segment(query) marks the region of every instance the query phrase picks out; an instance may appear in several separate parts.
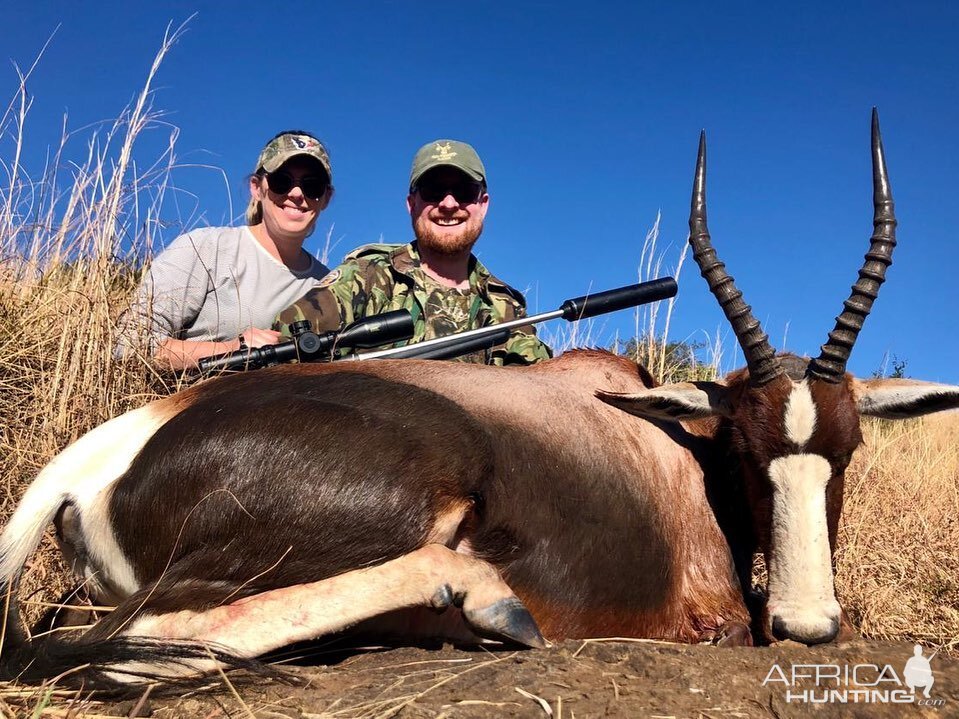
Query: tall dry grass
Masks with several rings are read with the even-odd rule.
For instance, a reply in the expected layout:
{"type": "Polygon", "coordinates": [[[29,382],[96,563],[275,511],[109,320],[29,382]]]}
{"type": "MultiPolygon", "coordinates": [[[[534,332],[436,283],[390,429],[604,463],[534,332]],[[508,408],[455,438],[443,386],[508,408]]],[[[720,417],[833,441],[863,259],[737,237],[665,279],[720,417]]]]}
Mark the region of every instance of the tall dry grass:
{"type": "Polygon", "coordinates": [[[858,628],[867,636],[882,638],[907,638],[949,648],[959,646],[959,413],[951,412],[898,423],[866,418],[863,422],[864,444],[856,454],[847,474],[844,511],[836,560],[837,588],[842,602],[858,628]]]}
{"type": "MultiPolygon", "coordinates": [[[[146,158],[136,151],[138,140],[147,129],[166,127],[152,106],[152,86],[161,63],[183,28],[167,31],[140,92],[115,121],[92,128],[82,137],[65,130],[53,148],[28,148],[26,142],[31,102],[28,84],[37,62],[27,71],[18,70],[14,96],[0,119],[0,423],[0,518],[7,518],[26,484],[57,451],[96,425],[168,390],[162,382],[143,362],[120,366],[112,360],[117,318],[137,281],[137,262],[156,242],[161,208],[170,189],[170,173],[175,164],[176,129],[169,130],[169,142],[159,155],[146,158]],[[39,170],[31,171],[24,158],[44,154],[47,159],[39,170]]],[[[34,589],[62,586],[53,552],[45,551],[31,565],[24,582],[25,597],[34,589]]]]}

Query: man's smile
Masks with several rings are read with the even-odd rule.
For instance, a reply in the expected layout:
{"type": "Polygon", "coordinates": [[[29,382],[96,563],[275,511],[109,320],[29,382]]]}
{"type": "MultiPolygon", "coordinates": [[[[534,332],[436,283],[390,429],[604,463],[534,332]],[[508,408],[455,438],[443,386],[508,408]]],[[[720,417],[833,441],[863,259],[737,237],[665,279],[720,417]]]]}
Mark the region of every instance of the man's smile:
{"type": "Polygon", "coordinates": [[[442,226],[454,226],[459,225],[465,222],[468,219],[464,217],[436,217],[431,220],[436,224],[442,226]]]}

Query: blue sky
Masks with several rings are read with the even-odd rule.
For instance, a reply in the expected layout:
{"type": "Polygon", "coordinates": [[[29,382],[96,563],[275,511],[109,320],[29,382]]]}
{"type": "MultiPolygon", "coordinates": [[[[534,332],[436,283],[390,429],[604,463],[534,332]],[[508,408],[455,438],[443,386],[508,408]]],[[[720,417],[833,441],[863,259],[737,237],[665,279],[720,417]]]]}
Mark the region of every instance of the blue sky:
{"type": "MultiPolygon", "coordinates": [[[[869,113],[878,105],[900,226],[893,268],[849,362],[851,371],[868,376],[889,355],[906,360],[908,376],[959,384],[954,200],[948,182],[959,174],[959,54],[954,45],[959,6],[949,2],[651,3],[480,2],[451,5],[411,2],[306,2],[275,11],[276,4],[235,2],[75,3],[34,2],[6,8],[0,34],[0,57],[28,66],[56,26],[58,30],[28,86],[35,100],[27,126],[26,164],[37,163],[47,145],[56,142],[64,111],[71,129],[116,116],[141,86],[167,24],[196,16],[159,71],[154,104],[178,130],[177,198],[165,208],[172,238],[178,223],[225,224],[246,205],[244,179],[264,141],[281,129],[301,127],[317,133],[331,148],[337,194],[308,244],[314,250],[334,224],[334,261],[355,246],[380,240],[405,243],[411,236],[404,201],[410,160],[418,145],[438,137],[462,138],[476,146],[488,168],[492,204],[477,254],[495,273],[527,293],[531,310],[551,311],[567,297],[634,282],[644,237],[661,211],[659,250],[665,251],[664,270],[674,265],[684,242],[698,131],[705,127],[709,144],[709,221],[715,245],[776,346],[816,355],[855,278],[871,232],[869,113]]],[[[699,341],[726,329],[722,315],[690,260],[683,269],[670,337],[699,341]]],[[[634,318],[627,312],[596,323],[594,341],[630,334],[634,318]]],[[[169,128],[158,127],[145,135],[136,153],[145,162],[165,143],[169,128]]],[[[16,76],[8,63],[0,71],[0,90],[12,97],[16,76]]]]}

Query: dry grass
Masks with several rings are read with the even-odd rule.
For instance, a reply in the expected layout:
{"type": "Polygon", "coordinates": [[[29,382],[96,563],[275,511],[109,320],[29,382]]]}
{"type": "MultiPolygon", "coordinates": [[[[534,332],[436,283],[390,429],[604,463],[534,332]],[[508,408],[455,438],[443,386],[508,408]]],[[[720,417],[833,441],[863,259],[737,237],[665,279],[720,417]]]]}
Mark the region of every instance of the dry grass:
{"type": "Polygon", "coordinates": [[[864,442],[847,474],[844,514],[837,557],[837,584],[841,600],[862,632],[870,637],[916,639],[932,645],[953,647],[959,644],[959,413],[953,412],[897,423],[870,419],[863,422],[864,442]]]}
{"type": "MultiPolygon", "coordinates": [[[[135,161],[136,138],[159,119],[150,104],[153,76],[179,31],[168,33],[140,95],[117,121],[86,138],[85,163],[66,163],[62,158],[74,137],[65,132],[45,167],[31,177],[20,163],[30,102],[25,85],[31,71],[20,73],[14,98],[0,120],[0,264],[0,521],[7,519],[27,483],[58,450],[100,422],[171,390],[142,363],[120,366],[112,361],[117,317],[136,281],[136,259],[150,250],[175,159],[173,130],[167,152],[144,163],[135,161]]],[[[864,426],[866,441],[847,474],[846,507],[837,562],[837,582],[840,595],[858,629],[870,637],[919,639],[936,646],[959,643],[959,414],[897,424],[869,421],[864,426]]],[[[719,343],[710,343],[706,362],[689,353],[689,342],[667,343],[673,303],[642,308],[636,315],[635,339],[624,348],[666,380],[715,377],[722,353],[719,343]]],[[[26,571],[23,596],[36,601],[52,600],[66,584],[64,574],[49,537],[26,571]]],[[[68,711],[73,695],[28,689],[25,693],[7,686],[0,694],[0,713],[14,715],[12,708],[45,716],[68,711]]],[[[644,242],[639,280],[664,274],[662,254],[657,253],[658,219],[644,242]]],[[[591,345],[590,326],[548,338],[559,347],[591,345]]],[[[678,275],[686,255],[684,251],[671,273],[678,275]]],[[[40,608],[27,612],[34,619],[40,608]]]]}
{"type": "MultiPolygon", "coordinates": [[[[25,133],[30,105],[27,82],[33,69],[18,73],[18,85],[6,112],[0,118],[0,170],[6,175],[0,190],[0,464],[0,517],[6,519],[26,484],[55,453],[94,426],[167,390],[142,362],[119,367],[112,359],[117,317],[136,282],[136,259],[151,249],[174,162],[175,129],[165,152],[144,162],[135,152],[137,139],[146,129],[159,125],[159,114],[151,109],[151,86],[161,61],[181,31],[168,32],[137,98],[114,122],[94,129],[87,138],[77,138],[65,130],[44,167],[32,175],[20,160],[26,154],[25,133]]],[[[25,597],[36,588],[59,589],[61,573],[48,539],[41,554],[31,564],[24,581],[25,597]]]]}

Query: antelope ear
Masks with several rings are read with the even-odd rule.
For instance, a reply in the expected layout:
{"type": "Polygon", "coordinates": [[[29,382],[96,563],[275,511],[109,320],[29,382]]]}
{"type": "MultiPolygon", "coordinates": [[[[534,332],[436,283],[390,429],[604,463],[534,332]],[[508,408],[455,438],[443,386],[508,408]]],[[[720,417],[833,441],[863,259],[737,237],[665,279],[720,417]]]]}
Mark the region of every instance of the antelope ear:
{"type": "Polygon", "coordinates": [[[697,382],[666,385],[633,393],[616,393],[597,391],[596,396],[603,401],[624,411],[643,418],[676,421],[706,418],[717,415],[730,416],[731,412],[730,393],[729,387],[713,382],[697,382]]]}
{"type": "Polygon", "coordinates": [[[904,419],[959,407],[959,387],[905,379],[853,380],[852,390],[861,414],[889,419],[904,419]]]}

